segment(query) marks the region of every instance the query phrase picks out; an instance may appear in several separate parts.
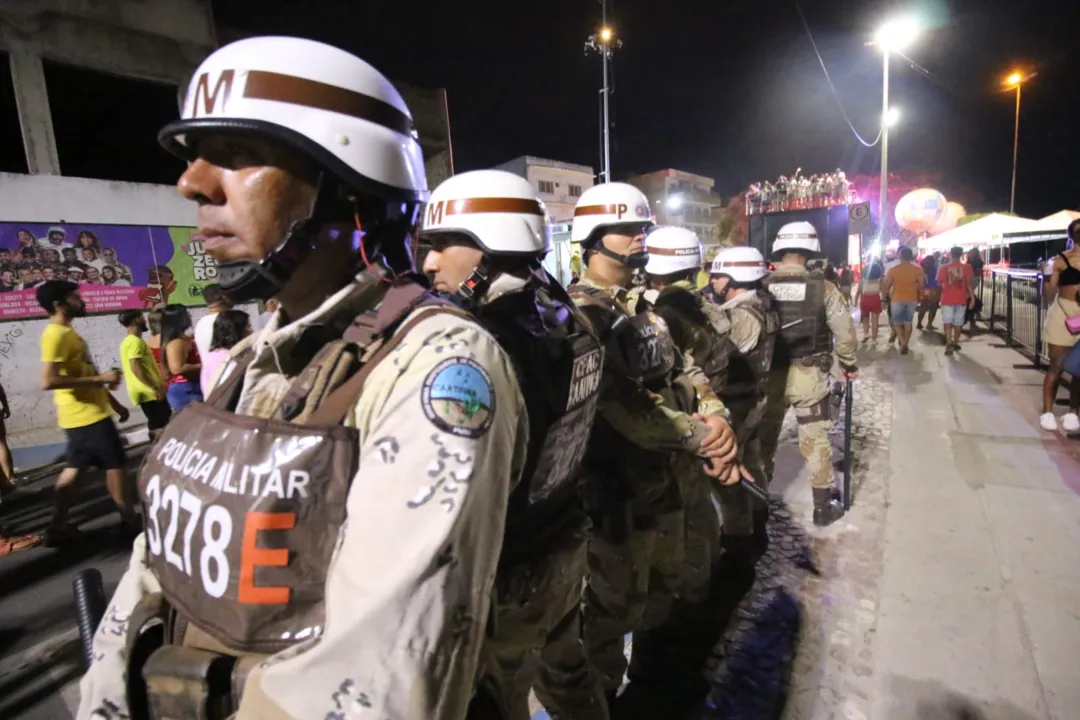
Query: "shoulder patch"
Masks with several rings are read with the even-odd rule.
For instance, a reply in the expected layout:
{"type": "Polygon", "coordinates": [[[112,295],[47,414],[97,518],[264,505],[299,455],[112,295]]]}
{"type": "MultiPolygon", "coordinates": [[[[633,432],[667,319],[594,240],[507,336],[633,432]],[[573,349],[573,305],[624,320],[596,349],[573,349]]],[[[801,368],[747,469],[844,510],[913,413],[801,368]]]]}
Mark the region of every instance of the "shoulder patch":
{"type": "Polygon", "coordinates": [[[487,432],[493,420],[496,400],[492,381],[488,373],[477,363],[470,358],[456,357],[442,361],[428,373],[422,385],[421,402],[425,415],[436,427],[459,437],[478,438],[487,432]]]}

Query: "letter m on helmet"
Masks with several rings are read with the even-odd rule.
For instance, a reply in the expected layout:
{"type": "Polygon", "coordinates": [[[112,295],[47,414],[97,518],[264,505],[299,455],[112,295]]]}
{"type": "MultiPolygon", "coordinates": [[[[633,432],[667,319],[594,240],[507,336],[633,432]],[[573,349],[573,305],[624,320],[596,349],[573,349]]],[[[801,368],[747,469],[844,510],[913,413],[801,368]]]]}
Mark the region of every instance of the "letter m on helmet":
{"type": "Polygon", "coordinates": [[[192,92],[191,118],[215,114],[224,110],[231,94],[234,77],[234,70],[222,70],[211,91],[210,86],[210,73],[205,72],[199,75],[192,92]]]}
{"type": "Polygon", "coordinates": [[[444,201],[436,201],[427,205],[427,226],[431,227],[439,225],[442,223],[444,211],[444,201]]]}

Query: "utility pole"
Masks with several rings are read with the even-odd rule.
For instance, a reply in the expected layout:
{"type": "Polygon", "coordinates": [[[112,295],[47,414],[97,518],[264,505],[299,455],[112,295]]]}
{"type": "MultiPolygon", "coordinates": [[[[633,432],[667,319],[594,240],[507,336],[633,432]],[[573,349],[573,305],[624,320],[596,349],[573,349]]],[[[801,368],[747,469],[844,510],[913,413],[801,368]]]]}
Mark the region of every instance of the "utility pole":
{"type": "Polygon", "coordinates": [[[622,43],[615,35],[614,30],[608,25],[607,8],[607,0],[600,0],[602,12],[602,24],[598,31],[589,37],[585,45],[586,55],[590,50],[600,53],[602,60],[602,116],[601,165],[600,178],[602,183],[611,181],[610,139],[610,125],[609,102],[611,92],[609,63],[614,49],[621,47],[622,43]]]}
{"type": "Polygon", "coordinates": [[[879,223],[879,241],[882,257],[889,239],[887,235],[888,219],[888,205],[887,201],[888,181],[888,150],[889,128],[888,118],[889,106],[889,66],[890,54],[889,49],[886,45],[883,49],[883,96],[881,120],[881,161],[879,223]]]}

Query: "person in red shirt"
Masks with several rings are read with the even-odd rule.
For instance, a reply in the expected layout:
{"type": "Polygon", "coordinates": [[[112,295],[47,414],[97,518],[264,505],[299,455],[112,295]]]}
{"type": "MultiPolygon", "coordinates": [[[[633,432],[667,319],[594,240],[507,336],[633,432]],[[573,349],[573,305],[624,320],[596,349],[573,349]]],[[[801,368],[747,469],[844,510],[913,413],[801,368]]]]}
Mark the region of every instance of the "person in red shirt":
{"type": "Polygon", "coordinates": [[[950,249],[951,262],[940,267],[937,274],[937,282],[941,292],[941,310],[944,327],[946,347],[945,354],[950,356],[955,351],[960,349],[960,337],[966,311],[973,299],[974,274],[971,265],[961,262],[963,251],[959,246],[950,249]]]}

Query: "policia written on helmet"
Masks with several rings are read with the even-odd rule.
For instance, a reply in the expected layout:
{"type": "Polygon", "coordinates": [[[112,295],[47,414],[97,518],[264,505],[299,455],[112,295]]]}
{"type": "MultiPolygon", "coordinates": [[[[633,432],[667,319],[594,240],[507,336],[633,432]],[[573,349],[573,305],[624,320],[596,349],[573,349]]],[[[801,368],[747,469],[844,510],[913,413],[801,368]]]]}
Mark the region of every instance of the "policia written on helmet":
{"type": "Polygon", "coordinates": [[[159,716],[307,719],[364,709],[381,717],[463,718],[472,697],[512,481],[521,472],[524,404],[508,356],[473,318],[409,283],[411,240],[427,193],[422,158],[408,109],[390,82],[363,60],[328,45],[294,38],[263,37],[241,40],[214,51],[194,74],[179,122],[164,128],[160,140],[190,163],[178,183],[181,193],[198,204],[199,230],[221,270],[222,289],[238,300],[276,296],[281,308],[268,327],[236,347],[209,398],[174,417],[140,471],[138,486],[148,522],[94,639],[94,659],[82,683],[79,717],[148,717],[147,694],[159,716]]]}
{"type": "Polygon", "coordinates": [[[528,688],[537,683],[551,711],[586,720],[607,720],[603,696],[580,641],[582,588],[586,569],[588,524],[578,480],[599,397],[603,351],[588,322],[555,280],[540,265],[550,246],[550,225],[546,209],[527,180],[500,170],[481,170],[453,176],[434,190],[425,212],[419,241],[430,249],[423,262],[436,291],[470,308],[513,359],[525,398],[529,432],[527,455],[521,480],[511,494],[496,583],[494,628],[487,638],[489,664],[480,683],[497,702],[504,718],[528,718],[528,688]],[[538,665],[527,661],[532,654],[540,660],[538,665]]]}

